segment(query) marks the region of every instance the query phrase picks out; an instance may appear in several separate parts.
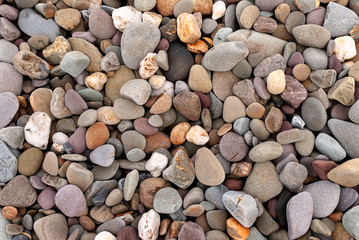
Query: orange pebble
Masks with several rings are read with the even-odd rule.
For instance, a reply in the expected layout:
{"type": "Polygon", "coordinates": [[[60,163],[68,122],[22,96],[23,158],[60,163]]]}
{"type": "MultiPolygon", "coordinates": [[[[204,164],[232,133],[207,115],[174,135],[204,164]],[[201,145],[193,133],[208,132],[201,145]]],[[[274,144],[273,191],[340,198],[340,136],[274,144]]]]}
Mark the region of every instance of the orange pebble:
{"type": "Polygon", "coordinates": [[[15,207],[9,206],[7,206],[2,209],[2,215],[3,215],[5,219],[10,220],[14,220],[18,213],[18,211],[15,207]]]}
{"type": "Polygon", "coordinates": [[[27,102],[25,98],[26,97],[21,96],[17,96],[17,100],[18,98],[20,108],[26,108],[27,106],[27,102]]]}
{"type": "Polygon", "coordinates": [[[173,144],[178,145],[180,145],[186,141],[186,136],[191,127],[191,125],[187,122],[182,122],[174,127],[171,132],[170,136],[170,140],[173,144]]]}
{"type": "Polygon", "coordinates": [[[335,212],[331,214],[330,213],[329,218],[335,222],[339,222],[341,221],[344,214],[341,212],[335,212]]]}
{"type": "Polygon", "coordinates": [[[227,219],[226,223],[227,227],[227,231],[228,233],[233,239],[238,240],[246,240],[249,235],[249,228],[246,228],[241,225],[234,217],[227,219]]]}

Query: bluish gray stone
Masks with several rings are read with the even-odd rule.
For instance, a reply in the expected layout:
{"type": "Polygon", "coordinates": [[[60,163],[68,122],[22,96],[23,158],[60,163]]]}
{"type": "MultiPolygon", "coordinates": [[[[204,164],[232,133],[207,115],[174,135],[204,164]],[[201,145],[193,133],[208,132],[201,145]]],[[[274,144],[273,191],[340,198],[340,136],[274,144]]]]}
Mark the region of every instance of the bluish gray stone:
{"type": "Polygon", "coordinates": [[[331,32],[331,37],[333,38],[349,34],[349,32],[353,26],[354,25],[359,23],[359,18],[357,14],[349,8],[334,2],[329,2],[329,4],[327,5],[325,18],[323,26],[324,27],[329,30],[330,34],[331,32]]]}
{"type": "Polygon", "coordinates": [[[3,240],[11,240],[13,239],[12,236],[8,235],[6,232],[6,226],[11,223],[9,222],[11,221],[6,220],[3,216],[1,212],[2,209],[0,207],[0,239],[3,240]]]}
{"type": "Polygon", "coordinates": [[[87,68],[90,64],[90,59],[83,53],[79,51],[73,51],[66,53],[60,64],[60,69],[74,77],[76,77],[87,68]]]}
{"type": "Polygon", "coordinates": [[[6,145],[1,139],[0,141],[0,183],[4,183],[9,181],[10,180],[16,175],[17,171],[17,160],[15,156],[14,156],[6,145]]]}
{"type": "Polygon", "coordinates": [[[346,187],[340,189],[340,197],[339,202],[337,207],[339,211],[345,212],[348,208],[352,206],[358,198],[358,193],[352,188],[346,187]]]}
{"type": "Polygon", "coordinates": [[[246,117],[244,117],[236,120],[233,125],[233,128],[235,132],[242,136],[250,129],[250,119],[246,117]]]}
{"type": "Polygon", "coordinates": [[[171,187],[167,187],[159,190],[156,194],[154,198],[153,203],[154,208],[158,213],[167,214],[175,213],[178,209],[179,210],[182,205],[182,199],[177,190],[171,187]]]}
{"type": "Polygon", "coordinates": [[[335,161],[339,161],[343,160],[346,156],[346,153],[342,146],[335,139],[329,135],[325,133],[321,133],[316,137],[315,142],[315,146],[317,150],[325,155],[331,160],[335,161]]]}
{"type": "Polygon", "coordinates": [[[21,149],[23,148],[24,138],[24,128],[20,126],[14,126],[12,127],[7,127],[0,130],[0,140],[4,141],[6,144],[12,148],[17,149],[21,149]]]}
{"type": "Polygon", "coordinates": [[[105,144],[94,149],[91,153],[89,157],[92,162],[100,166],[104,167],[108,167],[113,163],[115,155],[115,149],[113,145],[109,144],[105,144]]]}
{"type": "Polygon", "coordinates": [[[243,226],[247,228],[251,227],[253,225],[257,218],[258,212],[257,204],[254,198],[248,194],[244,192],[238,191],[228,191],[223,194],[222,199],[223,203],[226,208],[237,221],[243,226]]]}
{"type": "Polygon", "coordinates": [[[18,47],[12,43],[4,39],[0,39],[0,62],[6,62],[12,64],[13,62],[13,58],[19,51],[18,47]]]}
{"type": "Polygon", "coordinates": [[[208,188],[205,192],[205,199],[215,205],[217,209],[224,210],[226,210],[226,208],[223,203],[222,201],[222,197],[225,192],[229,191],[229,189],[225,186],[221,184],[221,185],[216,186],[208,188]]]}
{"type": "Polygon", "coordinates": [[[359,206],[356,206],[349,210],[345,213],[342,219],[342,222],[344,227],[350,235],[352,235],[355,239],[359,239],[359,206]]]}
{"type": "Polygon", "coordinates": [[[213,46],[217,45],[217,44],[225,42],[226,38],[229,34],[233,32],[233,30],[231,28],[227,27],[222,27],[224,28],[220,28],[216,33],[213,39],[213,46]]]}
{"type": "Polygon", "coordinates": [[[29,36],[40,35],[47,36],[51,42],[54,42],[57,36],[59,36],[63,35],[60,28],[53,19],[46,19],[34,10],[30,8],[24,8],[19,14],[18,21],[18,25],[22,32],[29,36]]]}

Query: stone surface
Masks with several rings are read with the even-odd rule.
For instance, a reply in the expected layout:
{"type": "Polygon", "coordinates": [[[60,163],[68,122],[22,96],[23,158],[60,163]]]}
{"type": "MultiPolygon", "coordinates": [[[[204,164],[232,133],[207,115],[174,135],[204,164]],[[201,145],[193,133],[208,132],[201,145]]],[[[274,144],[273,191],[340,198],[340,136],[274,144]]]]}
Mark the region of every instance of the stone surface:
{"type": "Polygon", "coordinates": [[[357,174],[357,170],[359,166],[359,159],[355,158],[357,159],[352,159],[347,161],[343,163],[331,170],[328,174],[328,179],[342,186],[349,187],[353,187],[357,185],[359,181],[359,175],[357,174]]]}
{"type": "Polygon", "coordinates": [[[35,232],[39,238],[40,239],[53,239],[55,238],[60,240],[64,240],[67,238],[68,232],[68,228],[67,224],[66,219],[62,214],[56,213],[39,219],[34,222],[34,228],[35,232]]]}
{"type": "Polygon", "coordinates": [[[46,149],[48,144],[50,131],[51,123],[51,119],[47,113],[43,112],[34,112],[30,117],[27,123],[24,128],[26,141],[32,145],[41,149],[46,149]]]}
{"type": "Polygon", "coordinates": [[[315,142],[315,147],[322,153],[327,156],[330,160],[339,161],[343,160],[346,156],[346,153],[342,146],[332,137],[327,134],[323,133],[321,133],[316,137],[315,142]]]}
{"type": "Polygon", "coordinates": [[[10,180],[7,184],[0,192],[0,205],[2,206],[6,206],[8,205],[16,207],[28,207],[32,205],[36,201],[37,195],[36,190],[32,187],[28,178],[24,176],[20,175],[16,176],[10,180]]]}
{"type": "Polygon", "coordinates": [[[167,214],[173,213],[177,211],[181,206],[182,204],[182,200],[180,196],[177,191],[173,188],[169,187],[167,187],[160,189],[156,194],[153,203],[154,208],[158,213],[167,214]]]}
{"type": "Polygon", "coordinates": [[[80,188],[74,185],[70,184],[64,186],[57,191],[55,198],[55,203],[58,209],[67,216],[69,217],[73,217],[82,215],[87,208],[86,204],[86,200],[84,195],[80,188]]]}
{"type": "Polygon", "coordinates": [[[212,152],[207,148],[202,148],[198,150],[197,151],[196,155],[195,170],[196,176],[199,181],[203,184],[209,186],[215,186],[221,184],[225,179],[225,174],[224,170],[219,162],[212,152]]]}

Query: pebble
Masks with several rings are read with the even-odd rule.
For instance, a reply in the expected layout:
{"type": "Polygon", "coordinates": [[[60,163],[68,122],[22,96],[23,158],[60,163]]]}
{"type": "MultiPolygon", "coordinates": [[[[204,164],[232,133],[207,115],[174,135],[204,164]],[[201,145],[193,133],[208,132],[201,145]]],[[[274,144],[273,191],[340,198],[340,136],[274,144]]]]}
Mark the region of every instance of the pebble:
{"type": "Polygon", "coordinates": [[[342,222],[345,229],[349,234],[355,238],[358,238],[359,236],[359,232],[357,226],[358,220],[358,215],[359,207],[357,206],[354,207],[346,212],[343,216],[342,222]]]}
{"type": "Polygon", "coordinates": [[[186,222],[181,228],[178,235],[178,240],[183,240],[191,238],[198,240],[205,240],[205,234],[201,227],[196,223],[189,221],[190,222],[186,222]]]}
{"type": "Polygon", "coordinates": [[[13,62],[13,58],[19,51],[17,47],[15,45],[8,41],[4,39],[1,39],[0,42],[0,55],[1,53],[0,60],[2,62],[4,62],[12,64],[13,62]]]}
{"type": "MultiPolygon", "coordinates": [[[[56,65],[60,64],[62,60],[67,53],[71,51],[71,46],[68,40],[62,36],[58,36],[52,44],[48,46],[42,51],[44,58],[52,64],[56,65]]],[[[33,37],[37,36],[39,35],[35,35],[33,37]]]]}
{"type": "Polygon", "coordinates": [[[103,239],[110,240],[116,240],[116,237],[111,233],[107,231],[103,231],[99,233],[98,233],[94,239],[95,240],[99,240],[103,239]]]}
{"type": "Polygon", "coordinates": [[[20,126],[16,126],[18,127],[10,127],[4,128],[0,130],[0,140],[1,140],[5,143],[12,148],[17,149],[21,149],[23,148],[24,138],[24,128],[20,126]]]}
{"type": "Polygon", "coordinates": [[[350,77],[346,77],[336,81],[327,94],[329,99],[333,99],[336,100],[342,104],[346,106],[351,106],[354,102],[355,101],[354,96],[354,85],[355,83],[354,78],[350,77]]]}
{"type": "Polygon", "coordinates": [[[314,207],[313,214],[313,218],[321,218],[329,216],[333,212],[339,201],[340,193],[340,187],[336,184],[326,180],[321,180],[304,186],[303,191],[309,192],[312,196],[314,207]]]}
{"type": "MultiPolygon", "coordinates": [[[[22,87],[23,83],[23,77],[11,64],[3,62],[0,62],[0,94],[6,92],[10,92],[18,96],[21,94],[22,87]],[[11,81],[8,80],[10,79],[11,81]]],[[[3,102],[3,101],[4,100],[0,101],[3,102]]]]}
{"type": "Polygon", "coordinates": [[[286,84],[286,80],[284,72],[281,70],[276,70],[272,72],[267,76],[267,88],[268,92],[275,95],[278,94],[282,93],[284,91],[286,84]]]}
{"type": "Polygon", "coordinates": [[[185,43],[193,43],[198,40],[201,36],[200,28],[198,26],[195,19],[194,15],[193,15],[189,13],[181,13],[177,18],[177,34],[181,41],[185,43]]]}
{"type": "Polygon", "coordinates": [[[155,239],[158,237],[158,233],[160,225],[160,217],[158,213],[155,210],[151,209],[151,210],[143,214],[138,224],[138,228],[139,236],[142,239],[146,240],[155,239]]]}
{"type": "Polygon", "coordinates": [[[209,186],[215,186],[220,184],[224,181],[225,177],[225,173],[223,168],[217,159],[211,151],[207,148],[202,148],[198,150],[197,149],[196,158],[195,171],[197,179],[203,184],[209,186]]]}
{"type": "Polygon", "coordinates": [[[186,91],[178,94],[174,97],[173,101],[173,105],[179,113],[181,113],[183,116],[192,121],[196,121],[199,120],[201,111],[201,105],[199,97],[195,94],[196,93],[186,91]]]}
{"type": "Polygon", "coordinates": [[[129,120],[138,118],[143,116],[145,112],[144,108],[142,106],[138,105],[132,101],[125,98],[120,98],[116,99],[113,106],[114,106],[114,111],[116,116],[120,119],[129,120]]]}
{"type": "Polygon", "coordinates": [[[146,170],[150,172],[153,177],[158,177],[162,174],[163,170],[167,167],[168,161],[168,160],[166,156],[160,153],[156,153],[154,152],[151,156],[151,157],[146,163],[146,170]]]}
{"type": "Polygon", "coordinates": [[[258,213],[257,203],[256,202],[254,198],[250,195],[243,192],[237,191],[229,191],[225,193],[224,193],[222,197],[222,199],[223,203],[226,208],[235,218],[241,225],[247,228],[251,227],[254,223],[256,220],[258,213]]]}
{"type": "Polygon", "coordinates": [[[1,175],[0,180],[1,183],[4,183],[12,179],[16,175],[17,169],[17,159],[10,150],[5,143],[1,140],[0,141],[0,150],[1,148],[0,160],[1,172],[0,170],[1,175]]]}
{"type": "Polygon", "coordinates": [[[197,125],[193,125],[189,130],[186,135],[186,140],[197,145],[202,145],[206,144],[209,140],[209,137],[205,129],[197,125]]]}
{"type": "Polygon", "coordinates": [[[130,24],[141,23],[141,19],[142,13],[133,7],[131,6],[125,6],[114,10],[112,13],[113,24],[115,28],[123,32],[130,24]]]}
{"type": "MultiPolygon", "coordinates": [[[[123,34],[121,40],[121,48],[122,58],[126,66],[131,69],[137,69],[140,67],[140,63],[145,57],[149,52],[153,52],[160,40],[160,31],[154,25],[147,23],[136,23],[130,25],[123,34]],[[141,32],[141,35],[138,35],[138,32],[141,32]],[[144,50],[143,46],[147,46],[144,50]]],[[[139,20],[141,21],[141,16],[139,20]]]]}
{"type": "Polygon", "coordinates": [[[356,169],[358,168],[359,164],[359,160],[357,159],[352,159],[347,161],[332,169],[327,175],[328,179],[342,186],[348,187],[352,187],[356,186],[359,181],[358,175],[356,169]]]}
{"type": "MultiPolygon", "coordinates": [[[[69,217],[73,217],[81,215],[87,210],[86,201],[85,197],[80,188],[74,185],[70,184],[64,186],[58,190],[55,196],[55,203],[58,209],[67,216],[69,217]],[[69,202],[68,199],[72,199],[69,202]]],[[[35,224],[36,226],[36,221],[35,224]]]]}
{"type": "Polygon", "coordinates": [[[228,72],[213,72],[212,82],[214,95],[215,94],[221,101],[225,101],[225,99],[233,94],[232,89],[234,84],[236,84],[239,80],[239,78],[230,71],[226,71],[228,72]]]}
{"type": "Polygon", "coordinates": [[[47,113],[41,112],[34,112],[30,117],[27,123],[24,128],[25,132],[25,137],[26,141],[32,145],[41,149],[46,149],[48,143],[50,131],[51,119],[47,113]]]}
{"type": "Polygon", "coordinates": [[[127,174],[124,185],[124,199],[127,201],[131,200],[131,198],[132,198],[137,186],[139,177],[139,174],[137,170],[132,170],[131,172],[127,174]]]}
{"type": "Polygon", "coordinates": [[[0,25],[1,27],[0,34],[4,39],[8,41],[12,41],[20,37],[21,33],[17,27],[11,22],[7,19],[3,17],[1,17],[0,20],[0,25]]]}
{"type": "Polygon", "coordinates": [[[302,112],[302,117],[305,122],[306,126],[311,130],[314,131],[318,131],[322,129],[323,129],[326,124],[327,118],[325,109],[323,105],[318,99],[311,97],[309,97],[303,102],[301,110],[302,112]]]}
{"type": "Polygon", "coordinates": [[[342,146],[332,137],[327,134],[323,133],[321,133],[316,137],[315,141],[315,145],[316,149],[325,155],[329,157],[329,159],[336,161],[340,161],[344,159],[346,157],[346,153],[342,146]]]}
{"type": "Polygon", "coordinates": [[[337,3],[332,3],[330,2],[327,7],[326,10],[326,15],[325,20],[323,26],[324,28],[328,29],[331,34],[332,37],[337,37],[345,35],[347,35],[352,27],[354,25],[359,22],[359,19],[355,12],[337,3]],[[337,26],[339,19],[343,19],[344,15],[346,20],[345,23],[341,24],[339,28],[338,24],[337,26]]]}
{"type": "Polygon", "coordinates": [[[249,194],[254,197],[258,198],[261,202],[265,202],[274,197],[278,195],[283,190],[283,186],[279,179],[279,175],[275,168],[274,164],[268,161],[261,163],[256,163],[246,181],[244,186],[243,191],[249,194]],[[261,191],[261,189],[266,189],[266,191],[261,191]]]}
{"type": "Polygon", "coordinates": [[[215,20],[216,20],[224,16],[226,11],[226,6],[224,2],[222,1],[218,1],[214,3],[212,9],[213,9],[212,12],[212,19],[215,20]]]}
{"type": "Polygon", "coordinates": [[[0,205],[4,206],[8,206],[8,205],[19,208],[26,207],[28,207],[34,204],[37,198],[37,194],[35,189],[31,186],[30,182],[27,177],[20,175],[19,175],[12,178],[1,191],[0,200],[0,205]]]}
{"type": "Polygon", "coordinates": [[[306,168],[302,165],[298,163],[294,162],[288,162],[285,166],[281,172],[279,177],[282,184],[289,190],[293,192],[299,192],[302,187],[303,187],[303,183],[308,175],[308,172],[306,168]]]}
{"type": "Polygon", "coordinates": [[[240,118],[242,118],[246,116],[246,108],[244,104],[238,97],[234,96],[230,96],[226,98],[223,105],[223,120],[226,122],[233,122],[240,118]]]}
{"type": "Polygon", "coordinates": [[[326,28],[319,26],[315,24],[307,24],[305,25],[298,26],[294,28],[293,28],[292,32],[297,42],[305,46],[318,48],[322,48],[326,47],[327,44],[331,38],[331,34],[330,33],[326,28]]]}
{"type": "Polygon", "coordinates": [[[63,215],[59,213],[56,213],[51,215],[40,218],[34,222],[34,228],[35,232],[39,238],[40,239],[48,239],[46,238],[54,239],[52,238],[61,239],[66,239],[68,234],[68,228],[67,224],[66,219],[63,215]]]}
{"type": "Polygon", "coordinates": [[[322,50],[315,48],[308,48],[304,50],[303,54],[305,62],[311,69],[312,70],[327,69],[328,59],[324,50],[322,50]]]}
{"type": "Polygon", "coordinates": [[[80,188],[83,192],[87,190],[89,186],[93,183],[94,180],[93,173],[86,168],[82,165],[78,163],[71,163],[68,167],[66,171],[66,176],[70,184],[76,185],[76,186],[80,188]]]}
{"type": "Polygon", "coordinates": [[[225,43],[220,43],[216,45],[207,52],[202,60],[202,64],[205,69],[212,71],[218,71],[223,72],[231,70],[237,63],[248,55],[248,49],[243,42],[223,42],[225,43]]]}
{"type": "Polygon", "coordinates": [[[47,210],[50,209],[55,206],[55,198],[56,192],[53,188],[49,187],[48,187],[43,190],[42,190],[37,199],[38,202],[42,208],[47,210]]]}
{"type": "Polygon", "coordinates": [[[358,194],[354,189],[350,188],[341,188],[340,199],[339,198],[338,209],[341,211],[345,211],[350,207],[352,206],[354,202],[358,199],[358,194]]]}
{"type": "Polygon", "coordinates": [[[74,77],[75,77],[79,76],[81,72],[82,72],[90,65],[90,61],[91,61],[85,54],[79,51],[72,51],[65,54],[60,64],[60,69],[69,74],[74,77]]]}
{"type": "Polygon", "coordinates": [[[301,192],[294,196],[288,201],[286,209],[286,213],[288,224],[288,237],[291,239],[295,239],[300,237],[304,235],[308,231],[311,224],[314,206],[312,197],[310,193],[306,192],[301,192]]]}
{"type": "Polygon", "coordinates": [[[130,100],[139,105],[144,105],[147,101],[150,96],[151,92],[151,88],[150,84],[146,81],[142,79],[133,79],[135,80],[126,81],[121,88],[121,93],[120,91],[121,96],[130,100]]]}
{"type": "MultiPolygon", "coordinates": [[[[273,55],[265,58],[254,68],[254,72],[253,72],[255,77],[259,77],[262,78],[267,77],[271,73],[276,70],[280,70],[284,71],[286,66],[284,58],[279,54],[275,54],[273,55]]],[[[279,73],[281,72],[276,72],[279,73]]]]}
{"type": "Polygon", "coordinates": [[[68,8],[66,9],[59,9],[59,10],[55,12],[54,19],[57,24],[58,25],[64,29],[68,31],[70,31],[76,28],[80,23],[82,19],[81,17],[81,13],[78,10],[74,9],[68,8]]]}
{"type": "Polygon", "coordinates": [[[113,24],[113,22],[111,16],[101,9],[93,9],[90,14],[89,21],[89,29],[92,34],[97,38],[103,39],[107,39],[111,38],[115,35],[116,31],[116,29],[113,24]],[[98,23],[101,22],[102,26],[98,23]]]}
{"type": "Polygon", "coordinates": [[[168,214],[173,213],[180,209],[180,208],[182,204],[182,200],[180,196],[177,191],[173,188],[169,187],[165,187],[165,188],[160,189],[156,194],[154,198],[153,205],[156,212],[164,214],[168,214]]]}
{"type": "Polygon", "coordinates": [[[185,152],[181,150],[178,150],[173,158],[174,160],[170,162],[169,166],[163,171],[163,178],[171,182],[182,189],[185,189],[192,184],[195,178],[195,169],[191,160],[190,160],[185,152]]]}
{"type": "Polygon", "coordinates": [[[24,50],[19,52],[14,56],[13,61],[14,68],[22,74],[27,76],[31,78],[32,79],[45,79],[49,74],[49,64],[41,58],[29,51],[24,50]]]}
{"type": "Polygon", "coordinates": [[[188,84],[191,90],[203,93],[207,93],[212,90],[212,82],[210,77],[207,73],[206,69],[201,66],[201,65],[196,64],[192,66],[190,71],[188,80],[188,84]]]}
{"type": "Polygon", "coordinates": [[[26,35],[30,36],[39,35],[46,36],[49,38],[50,42],[54,42],[56,38],[57,37],[61,35],[62,35],[60,28],[53,19],[46,19],[44,18],[34,10],[30,8],[26,8],[21,11],[20,11],[18,19],[18,25],[21,31],[25,33],[26,35]]]}
{"type": "Polygon", "coordinates": [[[248,146],[245,142],[243,137],[235,133],[231,132],[229,132],[224,135],[221,139],[219,145],[220,152],[223,157],[228,161],[233,162],[237,162],[243,159],[247,154],[249,150],[248,146]]]}
{"type": "Polygon", "coordinates": [[[251,29],[257,18],[259,17],[260,11],[257,6],[253,5],[249,5],[243,9],[240,15],[239,21],[242,26],[246,29],[251,29]]]}
{"type": "Polygon", "coordinates": [[[226,222],[227,227],[227,231],[230,236],[234,239],[247,239],[249,236],[249,228],[246,228],[239,223],[235,218],[228,218],[226,222]]]}
{"type": "Polygon", "coordinates": [[[259,144],[252,148],[249,152],[249,157],[252,161],[257,162],[264,162],[268,161],[273,160],[281,156],[283,152],[283,146],[273,141],[268,141],[259,144]]]}

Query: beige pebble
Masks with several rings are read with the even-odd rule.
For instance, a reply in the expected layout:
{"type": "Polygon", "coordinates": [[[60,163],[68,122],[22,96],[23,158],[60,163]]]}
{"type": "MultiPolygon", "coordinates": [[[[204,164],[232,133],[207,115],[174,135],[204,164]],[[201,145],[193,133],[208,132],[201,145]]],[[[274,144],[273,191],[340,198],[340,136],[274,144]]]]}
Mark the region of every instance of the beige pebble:
{"type": "Polygon", "coordinates": [[[349,36],[341,36],[343,37],[338,37],[333,41],[335,42],[334,53],[338,59],[339,61],[344,62],[345,60],[353,58],[357,53],[355,45],[355,42],[353,38],[349,36]]]}
{"type": "Polygon", "coordinates": [[[226,6],[224,2],[222,1],[218,1],[214,3],[212,9],[212,19],[215,20],[216,20],[224,16],[226,11],[226,6]]]}
{"type": "Polygon", "coordinates": [[[163,87],[164,83],[165,83],[166,79],[163,75],[154,75],[149,78],[149,84],[151,85],[152,89],[161,89],[159,88],[163,87]]]}
{"type": "Polygon", "coordinates": [[[115,115],[114,108],[110,106],[105,106],[97,109],[97,121],[105,123],[107,125],[113,125],[117,124],[122,120],[115,115]]]}
{"type": "Polygon", "coordinates": [[[87,87],[91,88],[97,91],[101,91],[103,87],[107,81],[108,79],[107,75],[101,72],[96,72],[90,75],[85,78],[85,83],[87,87]]]}
{"type": "Polygon", "coordinates": [[[206,144],[209,140],[209,136],[205,129],[204,129],[198,125],[195,125],[191,127],[186,136],[187,141],[188,141],[197,145],[202,145],[206,144]]]}
{"type": "Polygon", "coordinates": [[[267,89],[269,93],[276,95],[281,93],[284,91],[286,84],[285,75],[283,70],[275,70],[268,75],[267,80],[267,89]]]}

